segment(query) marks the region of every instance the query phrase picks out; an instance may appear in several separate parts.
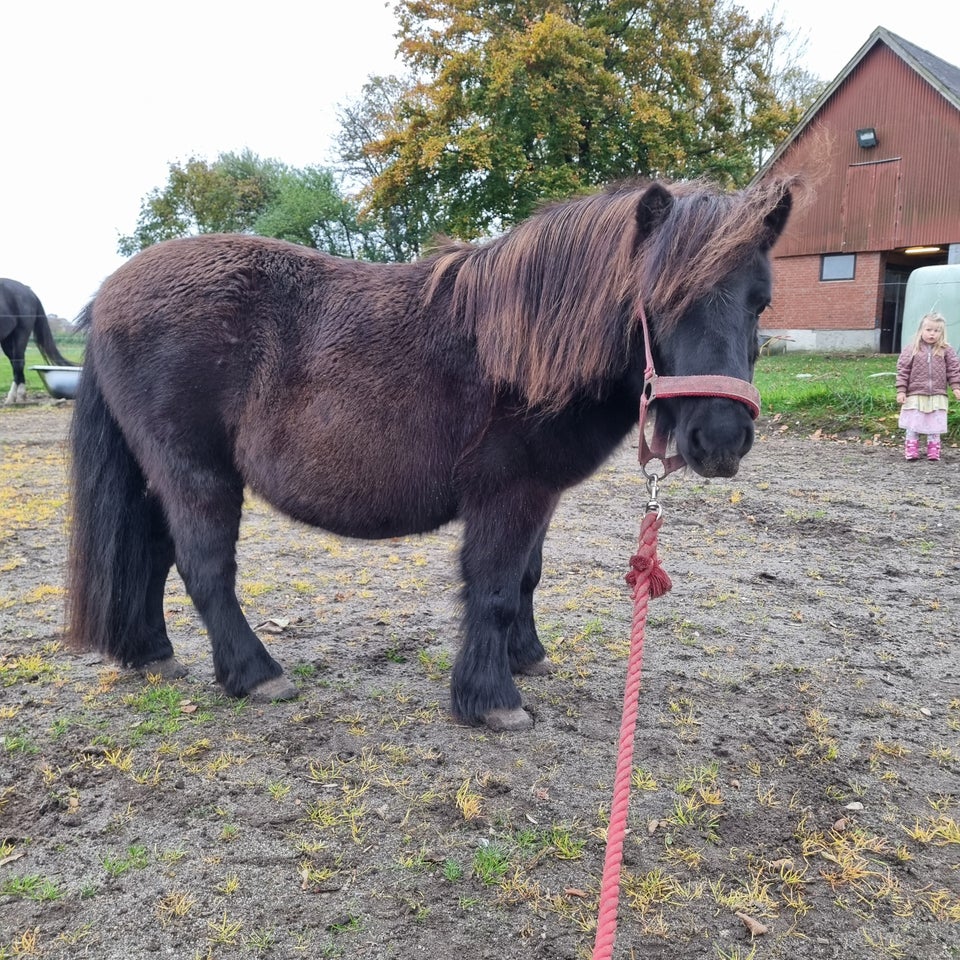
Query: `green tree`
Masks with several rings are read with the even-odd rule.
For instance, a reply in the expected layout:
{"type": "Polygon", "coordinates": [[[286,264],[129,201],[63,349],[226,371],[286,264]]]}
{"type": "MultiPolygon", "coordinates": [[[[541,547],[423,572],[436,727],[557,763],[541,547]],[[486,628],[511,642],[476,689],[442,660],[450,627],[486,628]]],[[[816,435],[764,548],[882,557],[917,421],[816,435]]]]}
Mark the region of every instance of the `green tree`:
{"type": "Polygon", "coordinates": [[[374,224],[360,221],[357,204],[343,195],[332,172],[321,167],[291,168],[274,159],[262,159],[247,150],[239,154],[225,152],[212,162],[196,158],[169,166],[167,185],[151,191],[142,203],[135,232],[120,239],[119,252],[128,255],[162,240],[210,232],[240,232],[280,238],[342,256],[359,256],[369,259],[387,258],[374,224]]]}
{"type": "Polygon", "coordinates": [[[279,174],[275,198],[254,222],[253,232],[322,250],[335,255],[377,260],[385,258],[374,224],[365,223],[358,218],[357,204],[343,196],[331,171],[320,167],[309,167],[302,170],[286,170],[279,174]]]}
{"type": "Polygon", "coordinates": [[[274,160],[262,160],[248,150],[239,154],[223,153],[213,163],[197,158],[169,165],[167,184],[150,192],[142,202],[135,230],[131,235],[121,237],[117,248],[122,255],[128,255],[160,241],[199,233],[220,232],[251,232],[256,221],[278,195],[283,166],[274,160]]]}
{"type": "Polygon", "coordinates": [[[762,156],[797,122],[804,104],[783,96],[773,64],[776,49],[788,38],[772,15],[756,21],[726,0],[397,0],[401,54],[417,78],[365,152],[377,164],[366,200],[372,211],[398,210],[411,195],[432,220],[431,228],[469,238],[497,229],[528,215],[536,203],[621,178],[642,175],[677,178],[705,175],[733,186],[747,183],[762,156]]]}

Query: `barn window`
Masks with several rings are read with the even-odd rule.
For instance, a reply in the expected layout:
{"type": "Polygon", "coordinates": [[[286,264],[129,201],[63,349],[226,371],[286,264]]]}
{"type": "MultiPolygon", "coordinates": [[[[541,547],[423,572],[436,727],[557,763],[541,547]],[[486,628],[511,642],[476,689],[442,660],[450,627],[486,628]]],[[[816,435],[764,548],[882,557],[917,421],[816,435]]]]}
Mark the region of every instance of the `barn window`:
{"type": "Polygon", "coordinates": [[[848,280],[854,279],[856,254],[828,254],[821,257],[821,272],[820,277],[821,281],[848,280]]]}

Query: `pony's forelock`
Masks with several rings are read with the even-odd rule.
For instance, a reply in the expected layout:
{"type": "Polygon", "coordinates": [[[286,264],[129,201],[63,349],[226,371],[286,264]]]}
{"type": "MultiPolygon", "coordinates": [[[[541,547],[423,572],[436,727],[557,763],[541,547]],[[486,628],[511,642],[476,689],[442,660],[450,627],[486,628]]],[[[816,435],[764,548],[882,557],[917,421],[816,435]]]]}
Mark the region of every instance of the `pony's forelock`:
{"type": "Polygon", "coordinates": [[[639,293],[649,314],[657,318],[656,333],[661,335],[673,328],[688,309],[748,257],[759,249],[768,249],[776,238],[767,236],[767,217],[800,182],[795,178],[770,181],[736,193],[723,193],[700,181],[685,182],[671,187],[675,200],[666,223],[650,237],[644,249],[639,293]]]}

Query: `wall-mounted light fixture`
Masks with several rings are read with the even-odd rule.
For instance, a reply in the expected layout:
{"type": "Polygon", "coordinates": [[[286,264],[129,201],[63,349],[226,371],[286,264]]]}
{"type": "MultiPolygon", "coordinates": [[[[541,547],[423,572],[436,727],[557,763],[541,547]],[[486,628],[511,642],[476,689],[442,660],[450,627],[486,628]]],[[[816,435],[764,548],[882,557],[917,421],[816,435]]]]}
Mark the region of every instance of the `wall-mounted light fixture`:
{"type": "Polygon", "coordinates": [[[903,252],[908,255],[916,255],[942,253],[940,246],[916,246],[905,248],[903,252]]]}
{"type": "Polygon", "coordinates": [[[878,145],[878,140],[875,128],[864,128],[856,130],[856,137],[858,146],[865,149],[873,148],[878,145]]]}

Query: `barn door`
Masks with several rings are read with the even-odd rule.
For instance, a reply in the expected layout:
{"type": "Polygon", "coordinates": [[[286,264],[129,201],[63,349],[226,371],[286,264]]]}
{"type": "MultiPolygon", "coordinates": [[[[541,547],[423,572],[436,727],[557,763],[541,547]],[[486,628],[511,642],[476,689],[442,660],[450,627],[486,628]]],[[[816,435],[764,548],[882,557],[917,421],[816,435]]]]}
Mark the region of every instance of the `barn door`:
{"type": "Polygon", "coordinates": [[[871,163],[855,164],[848,167],[844,191],[843,212],[843,250],[848,251],[883,251],[893,249],[897,244],[900,214],[900,158],[871,163]]]}

